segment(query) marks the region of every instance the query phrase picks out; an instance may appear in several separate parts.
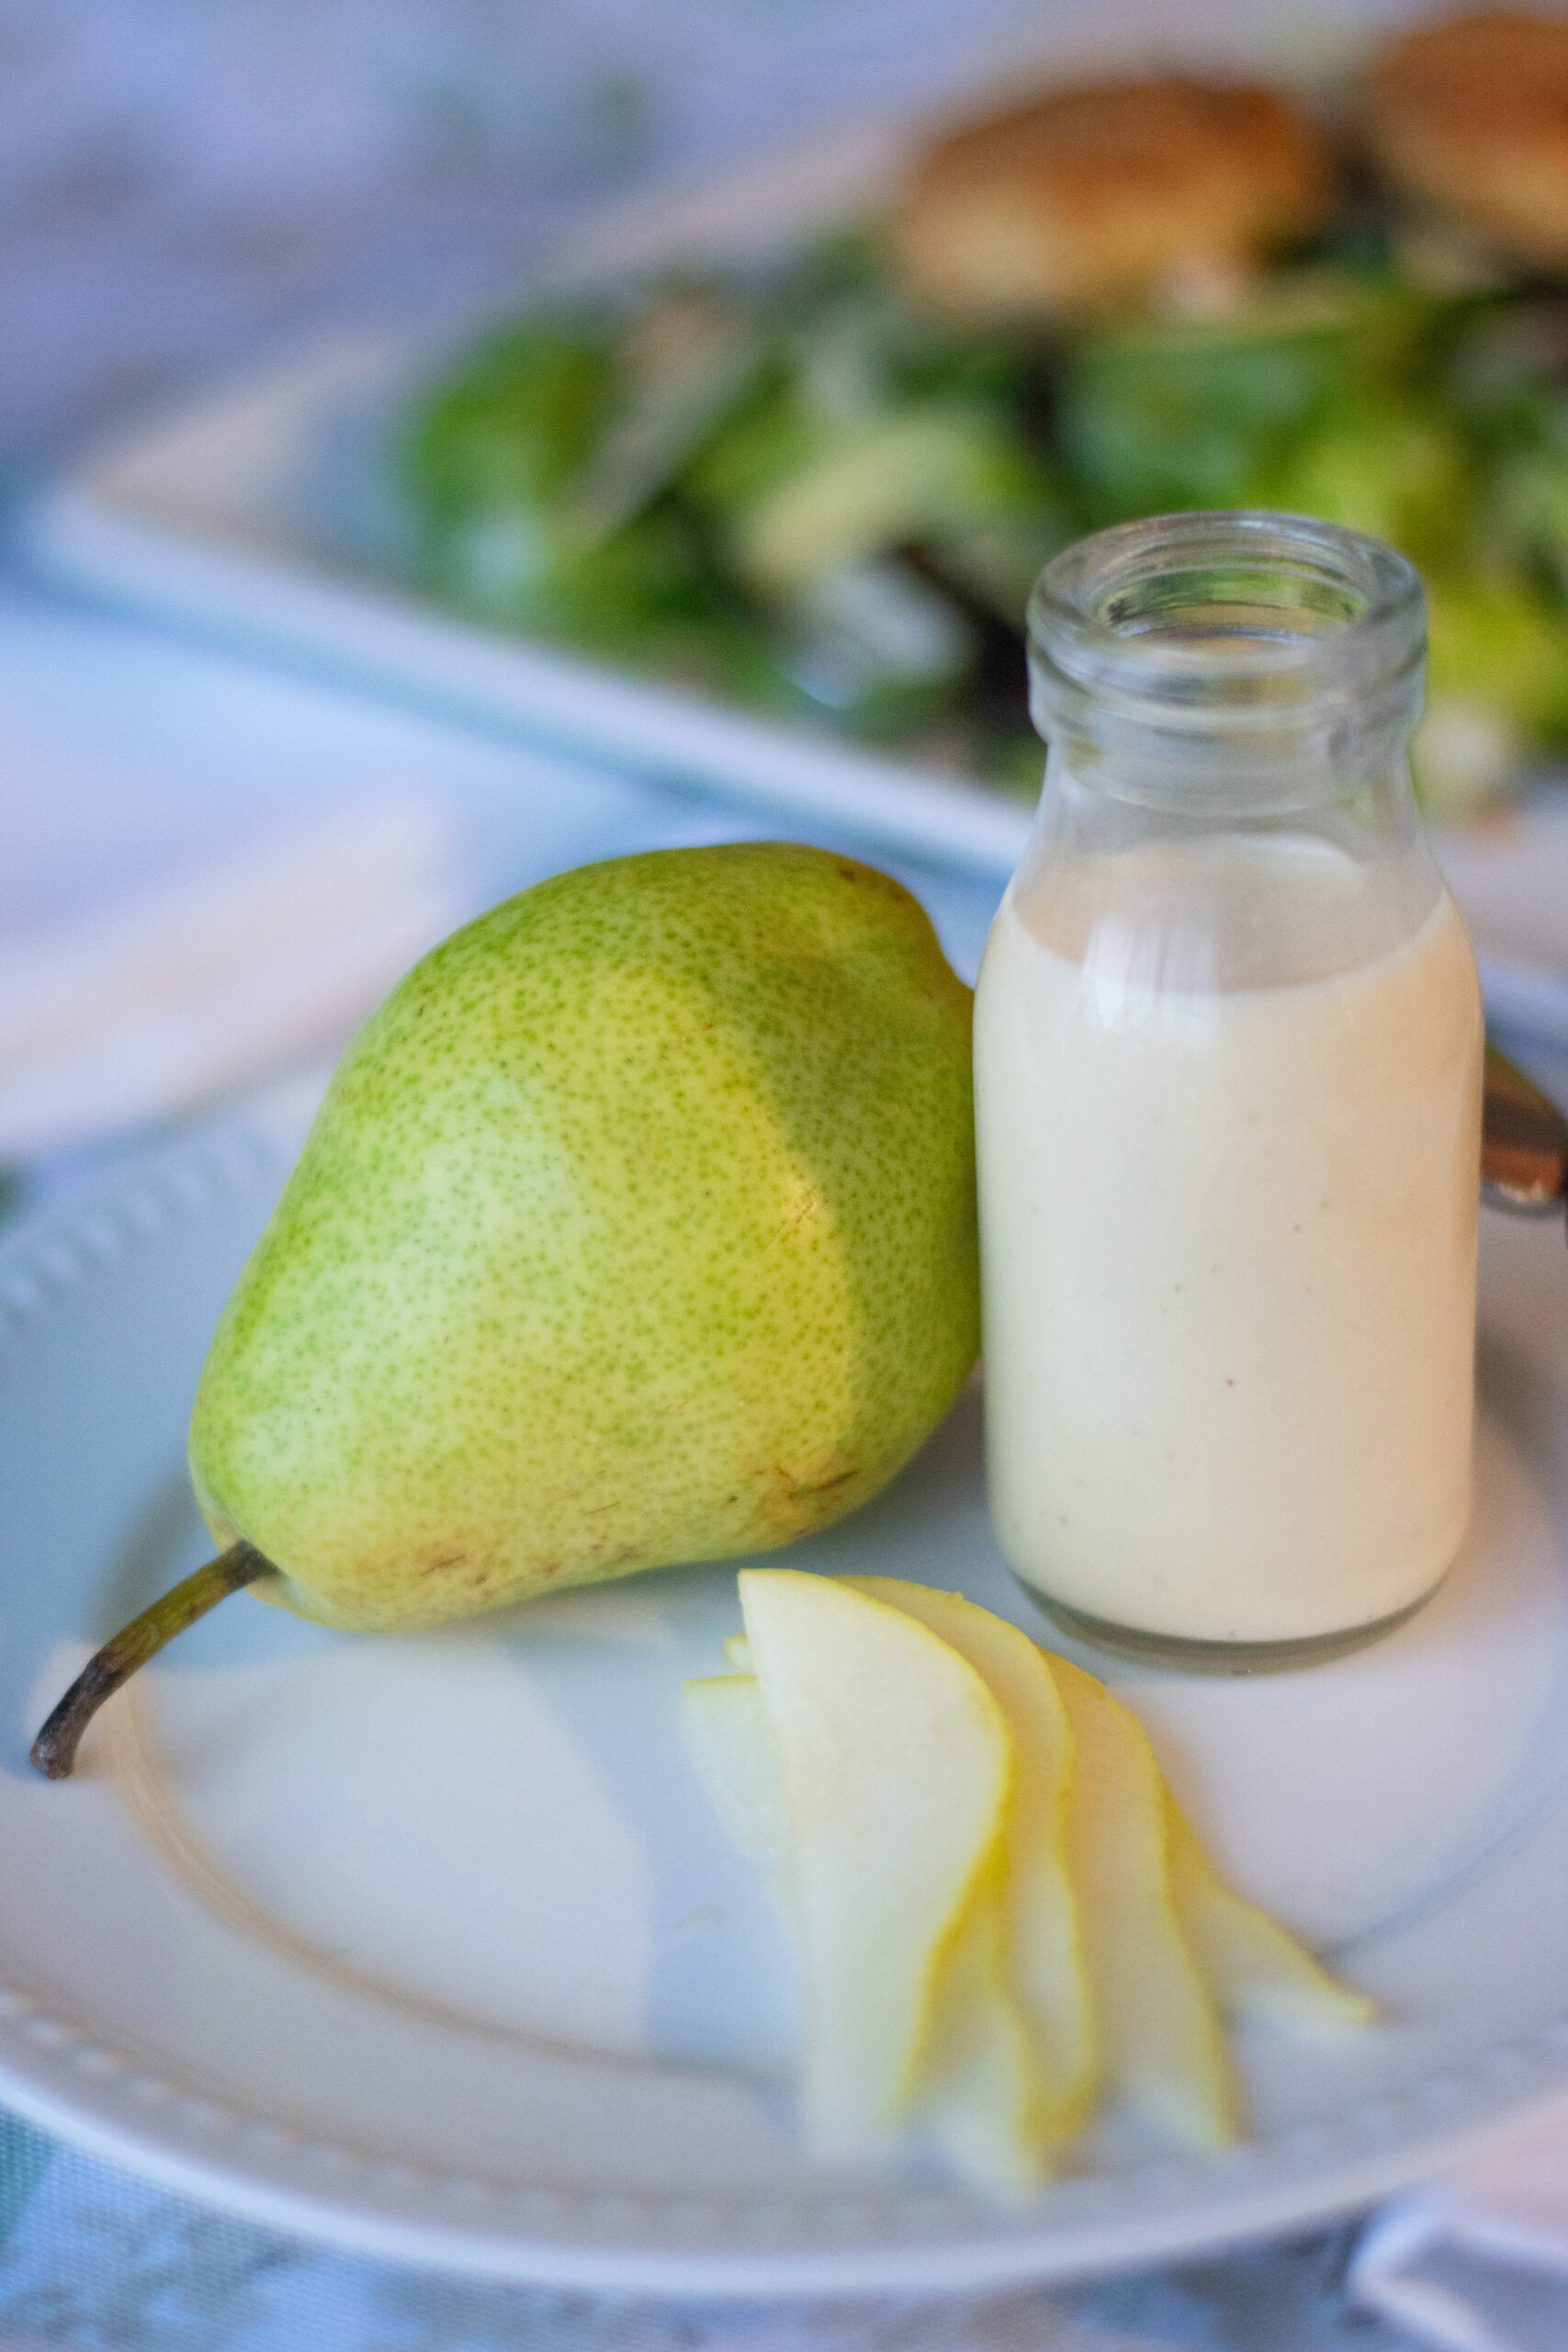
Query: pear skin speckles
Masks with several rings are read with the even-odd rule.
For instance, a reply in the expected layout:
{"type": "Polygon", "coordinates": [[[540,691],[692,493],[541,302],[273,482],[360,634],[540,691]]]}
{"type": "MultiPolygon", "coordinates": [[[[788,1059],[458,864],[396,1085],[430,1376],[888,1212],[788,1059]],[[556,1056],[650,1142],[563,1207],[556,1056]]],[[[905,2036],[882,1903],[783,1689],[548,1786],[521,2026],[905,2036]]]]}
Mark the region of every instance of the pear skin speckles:
{"type": "Polygon", "coordinates": [[[441,1622],[542,1590],[662,1565],[771,1549],[824,1524],[874,1493],[940,1418],[975,1360],[977,1325],[968,991],[947,968],[923,911],[897,883],[849,860],[788,844],[751,843],[618,860],[556,877],[472,922],[418,965],[349,1047],[297,1170],[220,1322],[196,1402],[191,1463],[209,1519],[238,1527],[285,1572],[288,1605],[340,1624],[396,1626],[441,1622]]]}

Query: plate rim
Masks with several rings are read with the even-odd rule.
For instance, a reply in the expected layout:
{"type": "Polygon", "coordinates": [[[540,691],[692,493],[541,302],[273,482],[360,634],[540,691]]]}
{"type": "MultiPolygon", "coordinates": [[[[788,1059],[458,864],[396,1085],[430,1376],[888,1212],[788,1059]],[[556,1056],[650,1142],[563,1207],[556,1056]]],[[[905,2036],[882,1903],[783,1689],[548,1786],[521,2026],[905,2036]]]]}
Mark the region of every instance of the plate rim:
{"type": "MultiPolygon", "coordinates": [[[[1501,2087],[1419,2145],[1368,2150],[1309,2184],[1294,2173],[1231,2190],[1222,2217],[1188,2202],[1140,2216],[1138,2236],[1130,2238],[1125,2217],[1107,2216],[1068,2228],[922,2241],[912,2236],[849,2247],[684,2247],[550,2232],[550,2219],[573,2199],[551,2189],[495,2190],[478,2178],[360,2157],[321,2138],[303,2149],[340,2184],[327,2188],[270,2172],[254,2157],[225,2163],[169,2132],[161,2137],[115,2120],[94,2101],[51,2095],[8,2052],[27,2007],[0,1986],[0,2087],[11,2110],[28,2122],[175,2193],[332,2250],[494,2281],[574,2290],[761,2301],[781,2298],[917,2292],[929,2296],[986,2294],[1152,2268],[1334,2223],[1490,2152],[1538,2120],[1568,2092],[1568,2018],[1483,2053],[1472,2071],[1479,2075],[1500,2057],[1520,2064],[1525,2042],[1548,2046],[1562,2077],[1518,2099],[1501,2087]],[[412,2212],[397,2198],[426,2188],[457,2192],[455,2200],[513,2209],[518,2222],[477,2222],[412,2212]],[[341,2185],[355,2168],[380,2177],[381,2195],[341,2185]]],[[[580,2206],[598,2206],[608,2226],[653,2199],[613,2192],[576,2198],[580,2206]]],[[[867,2202],[853,2191],[821,2200],[825,2211],[852,2224],[867,2202]]],[[[1224,2153],[1244,2156],[1322,2130],[1312,2124],[1224,2153]]],[[[160,2104],[210,2109],[201,2092],[163,2086],[160,2104]]],[[[1145,2168],[1152,2177],[1213,2162],[1213,2158],[1175,2159],[1145,2168]]],[[[74,2028],[51,2019],[64,2047],[74,2028]]],[[[708,2200],[666,2200],[678,2212],[708,2200]]],[[[1402,2102],[1390,2093],[1376,2103],[1392,2110],[1402,2102]]]]}

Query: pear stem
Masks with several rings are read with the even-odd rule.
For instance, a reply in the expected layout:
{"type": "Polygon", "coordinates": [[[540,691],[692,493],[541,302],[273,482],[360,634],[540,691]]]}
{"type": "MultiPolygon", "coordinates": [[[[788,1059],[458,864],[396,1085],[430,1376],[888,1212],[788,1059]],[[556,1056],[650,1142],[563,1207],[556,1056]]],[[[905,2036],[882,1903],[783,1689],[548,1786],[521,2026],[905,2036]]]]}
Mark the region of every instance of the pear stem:
{"type": "Polygon", "coordinates": [[[72,1774],[80,1739],[101,1704],[161,1648],[231,1593],[275,1571],[273,1564],[243,1539],[198,1569],[149,1606],[97,1651],[48,1716],[30,1750],[30,1761],[47,1779],[62,1779],[72,1774]]]}

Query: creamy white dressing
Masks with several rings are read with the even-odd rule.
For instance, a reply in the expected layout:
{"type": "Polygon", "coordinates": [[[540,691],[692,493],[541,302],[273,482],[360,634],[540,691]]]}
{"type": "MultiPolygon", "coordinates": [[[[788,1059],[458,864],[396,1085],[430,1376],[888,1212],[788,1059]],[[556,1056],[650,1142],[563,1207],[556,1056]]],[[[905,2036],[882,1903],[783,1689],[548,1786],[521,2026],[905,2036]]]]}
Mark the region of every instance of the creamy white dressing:
{"type": "Polygon", "coordinates": [[[1243,838],[1192,846],[1145,845],[1119,883],[1120,922],[1083,897],[1019,910],[1016,884],[1001,905],[987,949],[976,1004],[976,1072],[982,1224],[988,1476],[997,1536],[1015,1572],[1055,1601],[1111,1624],[1190,1640],[1268,1643],[1329,1635],[1395,1614],[1436,1585],[1459,1545],[1469,1510],[1482,1021],[1473,964],[1459,917],[1446,894],[1397,942],[1367,951],[1353,862],[1333,849],[1243,838]],[[1189,933],[1153,916],[1178,900],[1201,910],[1189,933]],[[1209,901],[1250,910],[1239,927],[1201,915],[1209,901]]]}

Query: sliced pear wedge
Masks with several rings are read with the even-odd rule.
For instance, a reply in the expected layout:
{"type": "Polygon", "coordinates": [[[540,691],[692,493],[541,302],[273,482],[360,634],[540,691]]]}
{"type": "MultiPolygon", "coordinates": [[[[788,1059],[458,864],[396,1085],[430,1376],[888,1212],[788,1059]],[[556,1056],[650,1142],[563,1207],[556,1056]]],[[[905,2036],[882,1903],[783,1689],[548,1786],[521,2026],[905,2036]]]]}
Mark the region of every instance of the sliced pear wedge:
{"type": "Polygon", "coordinates": [[[1232,1890],[1217,1876],[1198,1838],[1168,1791],[1168,1830],[1172,1887],[1177,1908],[1199,1962],[1224,2010],[1311,2032],[1336,2033],[1363,2028],[1377,2019],[1377,2004],[1343,1984],[1274,1917],[1232,1890]]]}
{"type": "Polygon", "coordinates": [[[938,1980],[924,2064],[921,2094],[911,2120],[941,2145],[964,2178],[1004,2197],[1022,2196],[1050,2178],[1058,2138],[1043,2090],[1036,2038],[1010,1982],[1005,1850],[998,1847],[995,1867],[978,1892],[949,1951],[938,1980]]]}
{"type": "MultiPolygon", "coordinates": [[[[1054,2133],[1042,2090],[1033,2037],[1009,1983],[1006,1897],[1001,1871],[993,1871],[975,1899],[939,1971],[917,2101],[910,2120],[943,2149],[965,2178],[1007,2197],[1028,2191],[1049,2178],[1054,2133]]],[[[738,1674],[689,1680],[682,1690],[682,1729],[694,1769],[732,1844],[751,1860],[780,1861],[787,1845],[787,1812],[778,1757],[755,1676],[738,1674]]],[[[776,1889],[788,1909],[787,1878],[776,1889]]]]}
{"type": "Polygon", "coordinates": [[[829,1579],[795,1571],[747,1570],[739,1578],[747,1630],[724,1645],[734,1672],[683,1686],[682,1724],[694,1765],[733,1842],[748,1856],[778,1863],[775,1883],[800,1940],[809,2026],[802,2114],[811,2146],[832,2156],[869,2153],[901,2121],[936,2141],[968,2179],[1005,2195],[1029,2191],[1048,2177],[1055,2151],[1103,2094],[1125,2099],[1184,2145],[1213,2148],[1237,2137],[1240,2102],[1220,2010],[1319,2032],[1370,2023],[1375,2005],[1343,1985],[1277,1921],[1223,1883],[1168,1788],[1142,1724],[1098,1680],[960,1596],[887,1577],[829,1579]]]}
{"type": "Polygon", "coordinates": [[[789,1826],[781,1769],[763,1711],[759,1684],[754,1675],[739,1673],[691,1679],[681,1688],[681,1728],[687,1752],[699,1781],[732,1845],[749,1860],[779,1863],[787,1851],[789,1826]]]}
{"type": "Polygon", "coordinates": [[[1068,1867],[1067,1824],[1075,1746],[1066,1711],[1044,1653],[1018,1628],[958,1595],[889,1577],[852,1577],[844,1582],[919,1619],[968,1660],[987,1682],[1008,1721],[1015,1749],[1018,1774],[1007,1842],[1006,1972],[1033,2033],[1043,2120],[1051,2138],[1066,2140],[1081,2125],[1099,2090],[1098,2037],[1077,1898],[1068,1867]]]}
{"type": "Polygon", "coordinates": [[[1051,1667],[1073,1731],[1077,1754],[1068,1812],[1068,1859],[1079,1899],[1089,1971],[1098,1994],[1107,2090],[1125,2098],[1181,2143],[1201,2148],[1224,2144],[1239,2134],[1239,2096],[1217,2013],[1177,1909],[1172,1886],[1166,1790],[1154,1753],[1137,1719],[1090,1676],[1057,1657],[1051,1667]]]}
{"type": "Polygon", "coordinates": [[[962,1657],[909,1616],[828,1578],[797,1571],[753,1569],[739,1574],[742,1609],[769,1731],[776,1747],[790,1828],[786,1896],[800,1942],[807,2023],[801,2109],[807,2140],[820,2154],[848,2157],[875,2149],[918,2098],[944,1968],[975,1905],[1002,1871],[1014,1777],[1012,1745],[1003,1715],[985,1681],[962,1657]]]}

